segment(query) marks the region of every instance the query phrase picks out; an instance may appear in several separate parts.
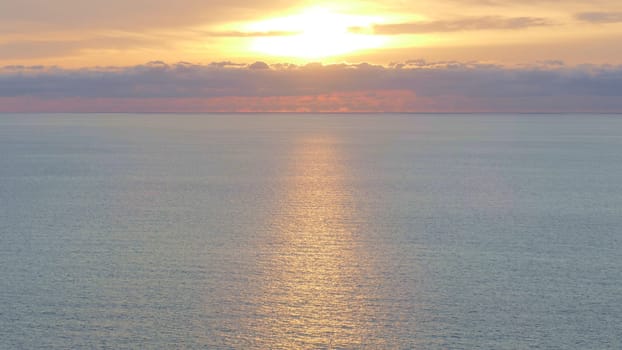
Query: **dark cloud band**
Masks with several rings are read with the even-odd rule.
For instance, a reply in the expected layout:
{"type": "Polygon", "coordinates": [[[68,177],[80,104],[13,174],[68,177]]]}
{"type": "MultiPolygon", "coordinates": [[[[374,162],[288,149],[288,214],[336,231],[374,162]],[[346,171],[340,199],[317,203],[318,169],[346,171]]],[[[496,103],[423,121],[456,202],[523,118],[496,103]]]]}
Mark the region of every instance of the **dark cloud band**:
{"type": "Polygon", "coordinates": [[[420,98],[448,103],[454,99],[476,101],[492,110],[507,110],[508,106],[518,103],[531,111],[533,106],[548,110],[567,110],[577,101],[582,100],[581,110],[608,111],[622,111],[622,66],[587,66],[567,67],[558,61],[549,61],[527,66],[512,68],[476,62],[428,62],[424,60],[413,60],[386,66],[366,64],[309,65],[299,66],[289,64],[271,65],[261,62],[246,64],[225,62],[203,65],[185,63],[169,64],[158,62],[128,67],[108,67],[77,69],[64,69],[49,67],[8,66],[0,69],[0,97],[9,98],[26,97],[52,100],[77,98],[86,99],[169,99],[260,98],[342,95],[347,96],[367,91],[382,91],[384,98],[393,91],[402,94],[406,92],[420,98]]]}

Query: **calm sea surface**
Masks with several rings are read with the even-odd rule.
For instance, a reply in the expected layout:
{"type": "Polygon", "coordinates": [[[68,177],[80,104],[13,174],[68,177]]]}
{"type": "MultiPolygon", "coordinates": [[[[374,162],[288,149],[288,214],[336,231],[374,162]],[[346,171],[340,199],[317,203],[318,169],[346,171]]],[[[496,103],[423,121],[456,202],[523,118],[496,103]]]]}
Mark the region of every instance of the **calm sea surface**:
{"type": "Polygon", "coordinates": [[[622,349],[622,115],[6,115],[0,115],[0,349],[76,348],[337,349],[622,349]]]}

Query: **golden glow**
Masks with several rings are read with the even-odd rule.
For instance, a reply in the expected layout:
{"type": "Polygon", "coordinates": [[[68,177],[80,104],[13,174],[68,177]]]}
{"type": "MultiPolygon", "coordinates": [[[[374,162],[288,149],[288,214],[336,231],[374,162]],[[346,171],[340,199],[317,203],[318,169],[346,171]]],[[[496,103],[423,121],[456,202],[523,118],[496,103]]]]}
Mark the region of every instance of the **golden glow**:
{"type": "Polygon", "coordinates": [[[261,248],[262,284],[251,304],[260,306],[254,313],[259,321],[240,327],[253,327],[252,333],[257,335],[253,347],[269,349],[338,348],[360,348],[365,344],[373,348],[387,348],[380,334],[374,334],[373,320],[378,319],[374,309],[370,309],[367,301],[376,299],[375,290],[369,288],[368,278],[373,276],[371,259],[367,255],[362,242],[357,239],[357,225],[360,221],[356,210],[352,191],[347,180],[350,176],[336,139],[329,136],[313,136],[300,140],[290,155],[290,167],[285,173],[283,193],[273,220],[268,223],[270,236],[268,245],[261,248]]]}
{"type": "Polygon", "coordinates": [[[290,35],[262,37],[254,39],[251,45],[251,50],[257,52],[274,56],[305,58],[321,58],[339,55],[360,50],[377,48],[383,46],[387,40],[386,37],[350,32],[350,27],[368,27],[375,23],[382,22],[380,18],[367,16],[349,15],[333,12],[324,8],[310,8],[299,14],[285,17],[272,19],[251,24],[247,28],[252,31],[273,32],[277,31],[293,33],[290,35]]]}

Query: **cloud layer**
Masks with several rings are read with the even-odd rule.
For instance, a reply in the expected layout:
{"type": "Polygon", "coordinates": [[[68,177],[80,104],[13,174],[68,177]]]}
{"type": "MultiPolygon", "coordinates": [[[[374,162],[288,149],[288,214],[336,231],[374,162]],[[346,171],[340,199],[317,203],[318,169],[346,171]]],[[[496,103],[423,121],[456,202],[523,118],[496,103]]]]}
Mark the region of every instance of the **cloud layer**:
{"type": "Polygon", "coordinates": [[[622,22],[622,12],[583,12],[575,15],[575,17],[579,20],[592,23],[618,23],[622,22]]]}
{"type": "Polygon", "coordinates": [[[151,62],[147,64],[127,67],[103,67],[76,69],[35,66],[7,66],[0,69],[0,112],[41,111],[116,112],[220,112],[254,111],[429,112],[622,112],[622,66],[585,66],[567,67],[558,61],[547,61],[528,66],[506,67],[475,62],[428,62],[424,60],[413,60],[384,66],[367,64],[305,65],[281,64],[271,65],[261,62],[246,64],[219,62],[203,65],[182,62],[170,65],[163,62],[151,62]]]}
{"type": "MultiPolygon", "coordinates": [[[[514,30],[523,29],[531,27],[548,26],[553,24],[551,21],[544,18],[534,17],[511,17],[487,16],[485,17],[473,17],[461,18],[450,20],[425,21],[406,23],[402,23],[375,25],[373,28],[374,33],[385,35],[408,34],[417,34],[483,30],[514,30]]],[[[360,31],[360,28],[353,28],[353,31],[360,31]]]]}

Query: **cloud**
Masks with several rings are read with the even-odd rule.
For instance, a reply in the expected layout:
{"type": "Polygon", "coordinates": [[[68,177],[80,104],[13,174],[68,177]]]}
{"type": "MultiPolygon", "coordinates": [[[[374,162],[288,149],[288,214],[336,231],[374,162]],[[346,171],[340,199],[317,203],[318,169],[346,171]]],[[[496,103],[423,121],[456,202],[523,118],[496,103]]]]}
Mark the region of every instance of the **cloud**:
{"type": "Polygon", "coordinates": [[[6,60],[54,57],[61,57],[74,54],[82,50],[95,49],[105,50],[106,49],[123,50],[154,46],[165,46],[162,42],[155,39],[124,37],[102,36],[94,36],[87,39],[77,40],[51,40],[49,41],[37,40],[12,41],[0,43],[0,60],[6,60]]]}
{"type": "Polygon", "coordinates": [[[270,69],[269,65],[264,62],[258,61],[249,65],[248,68],[252,70],[259,70],[270,69]]]}
{"type": "MultiPolygon", "coordinates": [[[[213,62],[209,63],[208,67],[216,67],[220,68],[231,67],[243,67],[247,65],[244,63],[237,63],[230,61],[219,61],[217,62],[213,62]]],[[[181,62],[184,64],[189,64],[186,62],[181,62]]]]}
{"type": "Polygon", "coordinates": [[[183,62],[172,64],[156,61],[141,65],[126,67],[101,67],[77,69],[65,69],[54,67],[7,66],[0,69],[0,111],[54,110],[73,111],[357,111],[515,111],[613,111],[622,112],[622,66],[567,66],[558,61],[549,61],[518,67],[505,67],[483,62],[429,61],[419,59],[383,66],[368,64],[337,64],[333,65],[311,64],[301,66],[290,64],[269,65],[263,62],[256,62],[250,65],[228,62],[218,62],[206,65],[183,62]]]}
{"type": "Polygon", "coordinates": [[[595,23],[617,23],[622,22],[622,12],[583,12],[575,15],[576,19],[586,22],[595,23]]]}
{"type": "MultiPolygon", "coordinates": [[[[479,30],[512,30],[525,29],[530,27],[549,26],[554,24],[551,21],[544,18],[536,17],[512,17],[487,16],[483,17],[473,17],[450,20],[427,21],[403,23],[385,24],[373,25],[373,33],[385,35],[412,34],[419,34],[441,32],[474,31],[479,30]]],[[[355,32],[362,31],[362,28],[350,28],[355,32]]]]}
{"type": "Polygon", "coordinates": [[[247,37],[269,37],[286,36],[290,36],[300,34],[300,32],[280,31],[255,32],[231,31],[224,31],[222,32],[202,32],[203,36],[214,37],[238,37],[242,38],[247,37]]]}

